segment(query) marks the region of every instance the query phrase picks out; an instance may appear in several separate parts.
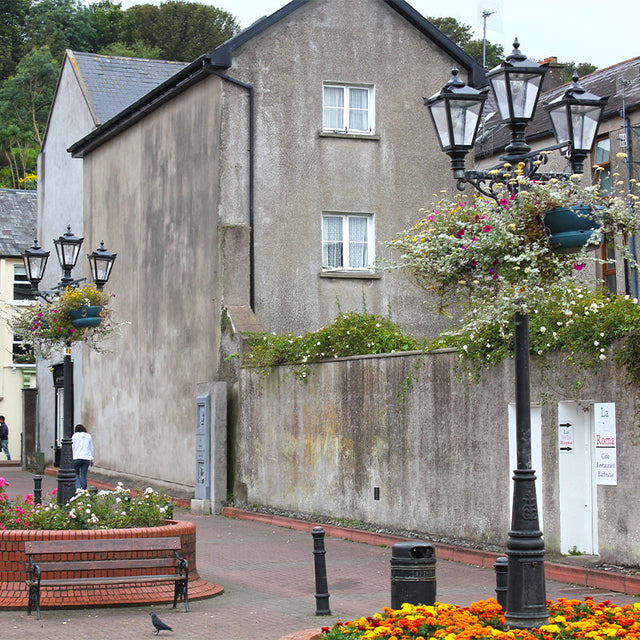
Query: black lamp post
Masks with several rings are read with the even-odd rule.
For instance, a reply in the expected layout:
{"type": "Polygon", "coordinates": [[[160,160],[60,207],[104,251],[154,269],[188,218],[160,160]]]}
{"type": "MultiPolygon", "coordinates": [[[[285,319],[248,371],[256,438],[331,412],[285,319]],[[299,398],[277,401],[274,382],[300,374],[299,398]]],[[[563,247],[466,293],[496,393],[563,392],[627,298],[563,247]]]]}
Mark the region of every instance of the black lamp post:
{"type": "MultiPolygon", "coordinates": [[[[514,483],[511,528],[508,540],[508,569],[506,625],[515,628],[539,627],[547,622],[544,567],[544,544],[539,524],[534,470],[531,466],[531,444],[528,315],[517,311],[514,317],[517,469],[512,473],[514,483]]],[[[430,110],[442,150],[450,156],[454,176],[461,191],[468,182],[483,194],[499,200],[494,188],[498,183],[508,183],[511,190],[517,189],[517,182],[509,184],[509,177],[501,167],[490,171],[464,171],[464,156],[473,147],[485,97],[478,91],[465,86],[454,68],[454,76],[438,95],[423,99],[430,110]],[[451,122],[473,124],[473,139],[454,135],[451,122]]],[[[511,139],[501,160],[519,166],[524,176],[547,180],[553,176],[569,179],[569,174],[539,174],[539,152],[532,153],[525,139],[525,129],[533,118],[547,66],[528,59],[519,50],[519,44],[516,39],[513,51],[503,63],[487,74],[503,121],[511,130],[511,139]]],[[[573,173],[581,173],[583,161],[590,151],[606,99],[587,93],[575,80],[564,95],[547,106],[558,142],[555,148],[568,147],[573,173]]]]}
{"type": "Polygon", "coordinates": [[[439,140],[442,150],[451,157],[451,167],[456,178],[464,178],[464,157],[474,145],[483,105],[487,97],[488,88],[478,90],[468,86],[458,77],[459,71],[454,65],[451,78],[439,94],[425,100],[430,112],[439,140]]]}
{"type": "MultiPolygon", "coordinates": [[[[22,255],[28,277],[31,283],[33,292],[49,302],[67,287],[74,287],[85,278],[74,280],[70,274],[77,262],[83,239],[76,237],[68,226],[66,232],[54,241],[58,257],[63,274],[58,285],[49,291],[39,291],[38,288],[44,274],[49,253],[41,249],[36,239],[31,248],[25,250],[22,255]]],[[[74,425],[74,398],[73,365],[71,358],[71,346],[67,342],[63,363],[63,433],[58,481],[57,503],[61,505],[66,504],[75,493],[75,472],[73,467],[72,440],[74,425]]],[[[108,280],[116,255],[106,250],[102,241],[100,247],[89,256],[92,275],[96,285],[100,290],[108,280]]]]}
{"type": "Polygon", "coordinates": [[[572,153],[571,160],[572,171],[577,174],[583,172],[583,161],[591,152],[599,123],[608,98],[601,98],[586,91],[578,82],[578,74],[574,73],[572,82],[566,92],[544,107],[549,113],[557,142],[570,144],[572,153]]]}
{"type": "Polygon", "coordinates": [[[519,41],[515,39],[513,52],[498,66],[487,73],[494,94],[496,98],[501,119],[511,129],[511,141],[506,147],[503,159],[508,162],[517,162],[531,150],[525,139],[525,130],[534,115],[542,84],[543,77],[548,69],[548,64],[540,64],[527,58],[519,49],[519,41]]]}
{"type": "Polygon", "coordinates": [[[87,256],[90,264],[92,278],[98,289],[101,290],[108,280],[115,260],[117,255],[108,251],[104,246],[104,242],[101,241],[99,248],[87,256]]]}
{"type": "Polygon", "coordinates": [[[63,275],[59,284],[65,286],[74,284],[74,280],[71,276],[71,271],[75,266],[82,246],[83,238],[79,238],[72,233],[69,224],[66,232],[57,239],[54,242],[59,262],[63,270],[63,275]]]}

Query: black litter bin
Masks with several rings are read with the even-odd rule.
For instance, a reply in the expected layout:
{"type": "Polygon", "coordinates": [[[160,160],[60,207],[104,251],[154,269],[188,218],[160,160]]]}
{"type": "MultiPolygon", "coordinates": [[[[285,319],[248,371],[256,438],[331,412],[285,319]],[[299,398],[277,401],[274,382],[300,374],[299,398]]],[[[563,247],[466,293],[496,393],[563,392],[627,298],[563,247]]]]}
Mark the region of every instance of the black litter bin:
{"type": "Polygon", "coordinates": [[[398,610],[404,603],[429,605],[434,603],[436,598],[436,587],[435,566],[436,562],[434,546],[429,543],[408,541],[394,544],[392,548],[391,567],[391,607],[398,610]]]}

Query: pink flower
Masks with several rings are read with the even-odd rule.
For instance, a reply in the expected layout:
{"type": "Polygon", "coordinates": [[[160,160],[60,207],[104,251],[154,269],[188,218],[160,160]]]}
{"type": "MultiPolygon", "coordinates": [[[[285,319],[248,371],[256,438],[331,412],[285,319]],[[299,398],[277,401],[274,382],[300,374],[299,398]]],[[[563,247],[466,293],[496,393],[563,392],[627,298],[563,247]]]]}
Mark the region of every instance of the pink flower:
{"type": "Polygon", "coordinates": [[[578,271],[582,270],[585,266],[585,264],[583,263],[574,263],[573,268],[578,271]]]}
{"type": "Polygon", "coordinates": [[[491,227],[492,228],[490,225],[486,225],[483,229],[483,233],[484,231],[485,233],[491,231],[491,227]]]}

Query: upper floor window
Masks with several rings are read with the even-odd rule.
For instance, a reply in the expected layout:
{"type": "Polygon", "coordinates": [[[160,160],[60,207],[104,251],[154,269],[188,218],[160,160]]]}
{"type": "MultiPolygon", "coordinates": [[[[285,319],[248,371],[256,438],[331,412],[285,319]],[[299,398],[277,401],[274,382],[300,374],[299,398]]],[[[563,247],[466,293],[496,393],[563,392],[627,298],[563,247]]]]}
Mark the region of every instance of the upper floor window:
{"type": "Polygon", "coordinates": [[[345,214],[329,213],[323,215],[323,269],[340,270],[371,270],[374,259],[374,245],[373,216],[366,214],[345,214]]]}
{"type": "Polygon", "coordinates": [[[32,300],[34,297],[32,290],[31,284],[27,277],[25,266],[16,264],[14,267],[13,300],[32,300]]]}
{"type": "Polygon", "coordinates": [[[595,173],[597,181],[599,181],[601,189],[603,193],[610,194],[612,190],[612,182],[610,154],[611,150],[610,139],[607,134],[606,137],[602,137],[596,140],[593,151],[593,165],[596,169],[595,173]]]}
{"type": "Polygon", "coordinates": [[[370,86],[361,86],[330,84],[324,84],[323,89],[323,130],[327,131],[360,134],[372,134],[374,130],[374,88],[370,86]]]}

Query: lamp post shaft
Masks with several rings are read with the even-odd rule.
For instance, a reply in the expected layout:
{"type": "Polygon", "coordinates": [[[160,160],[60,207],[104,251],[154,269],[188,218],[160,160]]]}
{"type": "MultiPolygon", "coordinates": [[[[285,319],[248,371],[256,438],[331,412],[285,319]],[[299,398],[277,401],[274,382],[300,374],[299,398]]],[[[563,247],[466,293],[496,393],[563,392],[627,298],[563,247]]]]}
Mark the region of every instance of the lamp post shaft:
{"type": "Polygon", "coordinates": [[[539,524],[535,481],[536,477],[531,462],[530,380],[529,375],[529,323],[527,314],[516,312],[514,317],[515,341],[516,419],[517,466],[513,476],[514,483],[511,528],[507,545],[508,571],[506,625],[515,628],[532,628],[546,624],[548,617],[546,602],[544,564],[544,544],[539,524]]]}
{"type": "Polygon", "coordinates": [[[73,466],[72,443],[74,415],[74,396],[73,373],[73,364],[70,353],[70,347],[67,347],[63,362],[63,435],[61,446],[60,468],[58,474],[58,485],[57,502],[61,505],[66,504],[75,493],[75,472],[73,466]]]}

